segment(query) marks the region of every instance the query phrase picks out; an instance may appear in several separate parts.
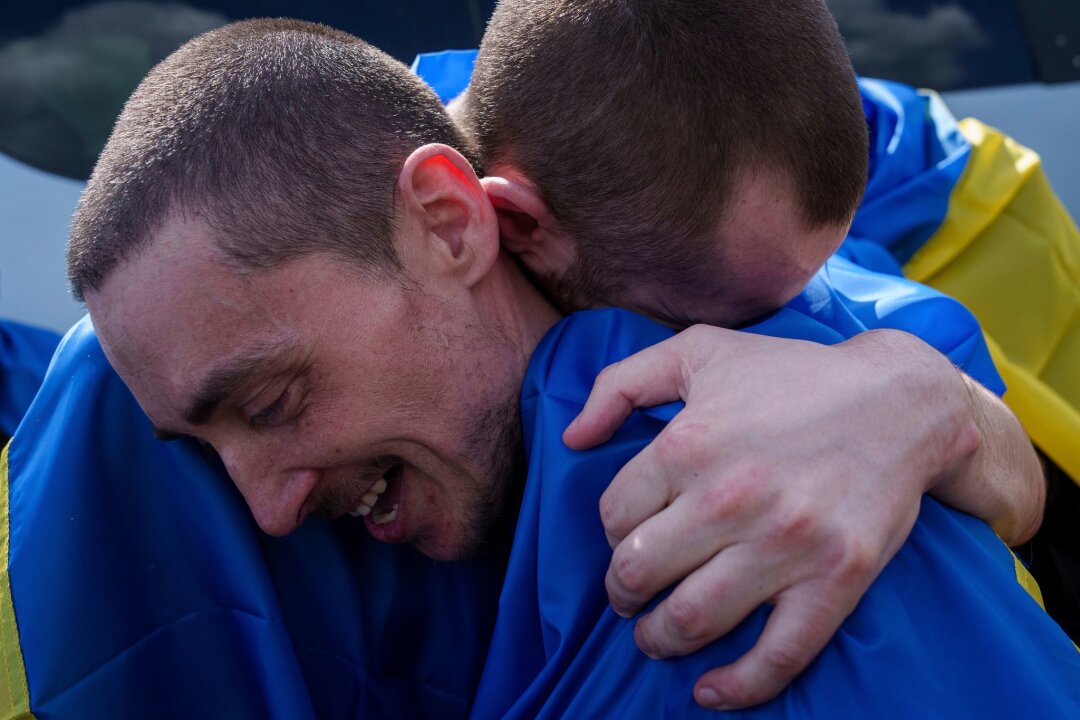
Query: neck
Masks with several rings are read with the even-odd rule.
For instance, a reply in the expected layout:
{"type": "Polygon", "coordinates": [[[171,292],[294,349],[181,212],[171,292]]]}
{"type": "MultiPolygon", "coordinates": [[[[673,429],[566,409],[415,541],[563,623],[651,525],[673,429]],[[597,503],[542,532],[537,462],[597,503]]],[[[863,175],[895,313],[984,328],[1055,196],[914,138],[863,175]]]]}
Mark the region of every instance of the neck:
{"type": "Polygon", "coordinates": [[[561,319],[562,315],[532,283],[508,253],[502,251],[482,291],[488,298],[488,304],[496,314],[499,325],[504,328],[510,340],[519,353],[523,368],[527,366],[529,359],[542,337],[561,319]]]}

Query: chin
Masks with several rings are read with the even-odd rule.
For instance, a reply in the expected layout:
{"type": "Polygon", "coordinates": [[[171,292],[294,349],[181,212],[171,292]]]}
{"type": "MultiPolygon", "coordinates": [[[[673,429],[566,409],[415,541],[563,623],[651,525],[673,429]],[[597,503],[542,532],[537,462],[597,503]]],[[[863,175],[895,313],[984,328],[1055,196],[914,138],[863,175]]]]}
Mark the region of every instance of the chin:
{"type": "Polygon", "coordinates": [[[456,561],[465,560],[473,557],[484,544],[484,538],[476,527],[470,525],[466,527],[455,523],[446,525],[425,533],[412,542],[416,548],[425,555],[437,561],[456,561]]]}
{"type": "Polygon", "coordinates": [[[451,522],[416,539],[413,544],[425,555],[437,561],[456,561],[467,560],[487,553],[490,548],[508,547],[512,544],[514,523],[505,511],[505,498],[499,495],[492,495],[470,505],[466,516],[470,518],[468,523],[451,522]]]}
{"type": "Polygon", "coordinates": [[[426,556],[437,561],[451,562],[465,560],[472,556],[476,551],[472,549],[455,543],[435,542],[425,542],[416,543],[417,549],[426,556]]]}

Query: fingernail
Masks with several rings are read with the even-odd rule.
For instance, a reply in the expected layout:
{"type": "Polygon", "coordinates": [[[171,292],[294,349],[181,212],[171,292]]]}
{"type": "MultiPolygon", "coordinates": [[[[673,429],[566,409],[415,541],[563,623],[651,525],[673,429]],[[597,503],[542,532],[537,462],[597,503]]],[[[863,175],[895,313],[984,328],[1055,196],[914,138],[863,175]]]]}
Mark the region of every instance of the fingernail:
{"type": "Polygon", "coordinates": [[[715,690],[706,687],[699,690],[697,694],[697,700],[700,705],[715,709],[725,709],[719,694],[715,690]]]}

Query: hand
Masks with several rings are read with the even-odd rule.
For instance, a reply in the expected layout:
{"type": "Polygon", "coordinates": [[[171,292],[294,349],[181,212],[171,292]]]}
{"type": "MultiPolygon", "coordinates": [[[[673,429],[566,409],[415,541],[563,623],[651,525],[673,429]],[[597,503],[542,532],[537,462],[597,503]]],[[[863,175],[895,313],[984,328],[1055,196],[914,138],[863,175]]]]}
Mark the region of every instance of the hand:
{"type": "Polygon", "coordinates": [[[763,602],[775,606],[755,647],[733,664],[705,673],[694,689],[699,704],[715,707],[743,707],[771,699],[813,660],[910,533],[924,492],[944,478],[957,476],[974,456],[980,442],[965,381],[947,359],[914,337],[898,331],[869,332],[834,347],[697,326],[604,370],[585,407],[563,436],[567,446],[581,450],[607,440],[635,408],[684,399],[687,405],[649,446],[623,468],[600,500],[601,517],[614,552],[606,582],[613,609],[631,617],[661,589],[682,580],[664,601],[636,623],[635,636],[640,649],[654,658],[690,653],[728,632],[763,602]]]}

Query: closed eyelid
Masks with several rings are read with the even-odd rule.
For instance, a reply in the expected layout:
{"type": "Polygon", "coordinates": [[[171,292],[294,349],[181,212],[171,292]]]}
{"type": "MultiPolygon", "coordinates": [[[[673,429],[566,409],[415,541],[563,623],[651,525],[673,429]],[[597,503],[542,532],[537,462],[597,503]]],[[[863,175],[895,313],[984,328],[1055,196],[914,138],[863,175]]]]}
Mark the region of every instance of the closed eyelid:
{"type": "Polygon", "coordinates": [[[287,386],[273,402],[260,411],[249,416],[249,421],[253,426],[262,427],[274,421],[281,413],[284,409],[285,404],[288,398],[289,389],[287,386]]]}
{"type": "Polygon", "coordinates": [[[253,349],[222,362],[216,367],[211,369],[196,387],[193,397],[184,414],[185,421],[193,425],[201,425],[207,422],[221,403],[231,397],[233,398],[255,379],[276,365],[283,363],[291,350],[287,343],[280,341],[263,346],[257,346],[253,349]]]}
{"type": "Polygon", "coordinates": [[[284,386],[272,401],[260,410],[253,413],[245,412],[250,426],[256,429],[264,429],[281,423],[293,421],[303,410],[302,404],[301,389],[298,385],[301,381],[300,376],[294,376],[284,386]]]}
{"type": "Polygon", "coordinates": [[[291,373],[287,374],[279,373],[261,383],[255,391],[246,394],[247,399],[238,403],[241,410],[247,416],[257,415],[261,412],[260,408],[264,408],[276,401],[295,379],[295,375],[291,373]]]}

